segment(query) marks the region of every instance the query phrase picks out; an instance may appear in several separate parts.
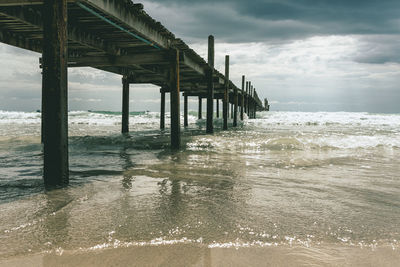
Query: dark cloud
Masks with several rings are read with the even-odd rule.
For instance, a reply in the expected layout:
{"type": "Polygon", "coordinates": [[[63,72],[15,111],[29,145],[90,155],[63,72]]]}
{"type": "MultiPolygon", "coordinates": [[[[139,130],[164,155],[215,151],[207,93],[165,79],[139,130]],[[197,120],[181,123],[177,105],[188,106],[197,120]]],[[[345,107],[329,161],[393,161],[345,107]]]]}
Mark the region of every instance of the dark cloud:
{"type": "MultiPolygon", "coordinates": [[[[168,20],[173,14],[165,14],[166,25],[179,30],[178,35],[184,36],[189,39],[194,38],[203,38],[209,34],[216,34],[220,39],[232,42],[242,42],[247,40],[262,41],[297,39],[317,35],[372,34],[400,34],[400,1],[386,0],[333,0],[254,0],[250,1],[228,0],[217,1],[206,0],[193,2],[189,0],[151,0],[150,3],[157,3],[162,6],[169,7],[172,11],[176,10],[176,16],[174,15],[174,25],[168,25],[168,20]],[[178,17],[182,17],[180,25],[175,25],[178,17]],[[186,21],[187,16],[191,18],[190,22],[186,21]],[[185,12],[184,16],[181,12],[185,12]]],[[[153,10],[147,10],[145,1],[145,9],[151,14],[153,10]]]]}
{"type": "Polygon", "coordinates": [[[362,63],[375,64],[396,63],[400,63],[400,35],[373,35],[371,36],[362,36],[359,38],[360,42],[359,49],[356,55],[355,54],[353,59],[357,62],[362,63]]]}

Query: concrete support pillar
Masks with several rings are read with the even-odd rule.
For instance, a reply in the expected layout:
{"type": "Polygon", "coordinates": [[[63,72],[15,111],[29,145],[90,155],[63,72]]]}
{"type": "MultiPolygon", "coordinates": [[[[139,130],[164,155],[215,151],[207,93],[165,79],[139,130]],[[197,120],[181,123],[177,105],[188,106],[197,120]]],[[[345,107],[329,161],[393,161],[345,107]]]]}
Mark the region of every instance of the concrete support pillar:
{"type": "Polygon", "coordinates": [[[240,116],[240,120],[243,121],[244,119],[244,101],[245,81],[245,77],[243,74],[242,78],[242,82],[241,95],[241,103],[240,116]]]}
{"type": "Polygon", "coordinates": [[[246,90],[247,92],[246,108],[246,113],[250,119],[250,105],[249,107],[250,99],[250,93],[251,83],[249,80],[248,85],[248,89],[246,90]]]}
{"type": "Polygon", "coordinates": [[[170,103],[171,125],[171,149],[180,149],[181,139],[180,116],[180,94],[179,71],[179,52],[175,49],[171,49],[170,54],[171,61],[169,68],[169,77],[170,99],[170,103]]]}
{"type": "Polygon", "coordinates": [[[238,107],[238,90],[235,86],[234,93],[234,101],[233,106],[234,104],[233,117],[233,127],[237,127],[237,123],[238,107]]]}
{"type": "Polygon", "coordinates": [[[161,130],[165,129],[165,92],[164,88],[161,88],[160,91],[161,95],[161,99],[160,116],[160,128],[161,130]]]}
{"type": "Polygon", "coordinates": [[[247,112],[247,108],[248,104],[247,99],[248,99],[248,95],[249,81],[247,81],[246,84],[245,98],[244,103],[244,114],[245,112],[248,116],[247,112]]]}
{"type": "Polygon", "coordinates": [[[129,131],[129,81],[127,76],[123,76],[122,81],[123,88],[122,97],[122,127],[121,132],[124,133],[128,133],[129,131]]]}
{"type": "Polygon", "coordinates": [[[202,99],[199,95],[198,101],[199,99],[198,108],[198,119],[202,119],[202,99]]]}
{"type": "Polygon", "coordinates": [[[254,88],[252,84],[251,89],[251,108],[250,112],[251,114],[251,118],[254,119],[254,110],[255,106],[254,99],[254,88]]]}
{"type": "Polygon", "coordinates": [[[228,129],[228,102],[229,78],[229,55],[226,55],[225,60],[225,86],[224,90],[223,109],[223,129],[226,130],[228,129]]]}
{"type": "Polygon", "coordinates": [[[208,60],[209,68],[207,72],[207,89],[208,93],[207,98],[207,123],[206,121],[207,127],[206,132],[209,133],[213,133],[213,109],[214,87],[213,79],[214,67],[214,58],[215,54],[214,49],[214,37],[210,34],[208,41],[208,60]]]}
{"type": "Polygon", "coordinates": [[[43,12],[47,15],[43,17],[43,32],[44,36],[43,43],[43,65],[42,100],[43,106],[42,110],[43,114],[43,134],[44,168],[43,175],[45,186],[49,188],[56,186],[61,186],[69,183],[68,136],[68,107],[67,94],[68,90],[67,81],[67,63],[68,59],[67,46],[67,0],[45,0],[43,6],[43,12]]]}
{"type": "Polygon", "coordinates": [[[220,116],[219,100],[217,97],[216,102],[216,117],[219,118],[220,116]]]}
{"type": "Polygon", "coordinates": [[[184,127],[188,127],[188,97],[185,93],[184,96],[184,127]]]}

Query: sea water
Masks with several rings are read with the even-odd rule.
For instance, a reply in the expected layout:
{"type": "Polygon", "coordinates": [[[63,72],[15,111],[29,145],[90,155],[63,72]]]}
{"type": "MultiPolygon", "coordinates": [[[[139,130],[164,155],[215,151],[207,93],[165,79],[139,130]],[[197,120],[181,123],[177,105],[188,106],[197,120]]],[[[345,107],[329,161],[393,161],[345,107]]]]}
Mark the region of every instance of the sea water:
{"type": "Polygon", "coordinates": [[[182,130],[182,149],[174,152],[169,149],[168,114],[166,131],[159,131],[159,113],[149,112],[130,114],[130,135],[120,135],[121,113],[76,111],[69,113],[69,142],[70,186],[49,192],[44,189],[42,177],[42,146],[40,142],[40,113],[0,112],[0,259],[45,253],[62,253],[66,251],[93,251],[142,246],[166,246],[174,244],[191,244],[209,248],[248,248],[297,246],[308,248],[323,246],[350,247],[373,250],[380,247],[389,247],[399,254],[400,242],[400,114],[304,112],[263,112],[257,114],[257,119],[246,120],[236,128],[223,131],[221,118],[215,121],[215,134],[205,134],[205,120],[197,120],[196,112],[190,112],[188,128],[182,130]]]}

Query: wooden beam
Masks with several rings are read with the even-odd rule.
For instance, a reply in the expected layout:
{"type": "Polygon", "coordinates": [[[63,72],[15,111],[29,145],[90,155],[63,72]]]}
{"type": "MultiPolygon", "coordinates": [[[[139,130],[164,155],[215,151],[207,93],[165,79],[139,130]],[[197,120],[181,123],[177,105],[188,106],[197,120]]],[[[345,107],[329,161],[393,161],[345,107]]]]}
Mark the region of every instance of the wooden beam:
{"type": "Polygon", "coordinates": [[[165,92],[164,88],[161,88],[160,91],[161,95],[161,99],[160,116],[160,129],[163,130],[165,129],[165,92]]]}
{"type": "Polygon", "coordinates": [[[169,75],[170,101],[171,125],[171,149],[180,149],[181,140],[180,117],[180,94],[179,71],[179,54],[177,50],[171,48],[170,53],[170,71],[169,75]]]}
{"type": "Polygon", "coordinates": [[[186,95],[184,95],[184,127],[188,127],[188,96],[186,95]]]}
{"type": "Polygon", "coordinates": [[[124,133],[128,133],[129,131],[129,81],[127,76],[124,76],[122,79],[123,90],[122,95],[122,125],[121,132],[124,133]]]}
{"type": "Polygon", "coordinates": [[[233,127],[237,127],[237,122],[238,106],[238,89],[235,85],[234,92],[234,96],[233,103],[234,107],[233,114],[233,127]]]}
{"type": "Polygon", "coordinates": [[[249,111],[250,109],[249,105],[250,99],[250,89],[251,83],[249,80],[248,85],[248,87],[246,89],[246,113],[249,118],[250,118],[250,114],[249,111]]]}
{"type": "Polygon", "coordinates": [[[96,0],[81,0],[80,2],[84,3],[108,15],[108,17],[112,17],[113,20],[123,25],[133,32],[135,32],[150,41],[155,43],[159,46],[163,48],[169,48],[171,40],[163,35],[159,30],[150,26],[148,22],[144,20],[139,16],[135,15],[131,10],[127,9],[123,2],[125,1],[96,0]]]}
{"type": "Polygon", "coordinates": [[[219,110],[220,109],[219,106],[219,99],[216,99],[216,117],[219,118],[220,117],[219,110]]]}
{"type": "Polygon", "coordinates": [[[198,98],[198,119],[202,119],[202,98],[200,95],[198,98]]]}
{"type": "Polygon", "coordinates": [[[183,64],[199,74],[203,76],[207,75],[206,74],[206,70],[205,68],[194,61],[188,56],[186,54],[182,53],[183,58],[181,58],[181,64],[183,64]]]}
{"type": "MultiPolygon", "coordinates": [[[[87,32],[81,29],[77,26],[72,23],[69,23],[68,28],[68,39],[78,43],[85,46],[93,48],[98,50],[103,51],[112,55],[120,55],[120,48],[111,43],[106,41],[95,34],[87,32]]],[[[38,15],[33,9],[24,7],[11,7],[3,8],[2,9],[0,5],[0,12],[6,16],[16,20],[24,24],[34,27],[39,31],[43,30],[43,21],[42,16],[38,15]]],[[[10,44],[22,48],[27,49],[37,51],[33,49],[28,48],[30,47],[21,46],[20,43],[10,44]]]]}
{"type": "MultiPolygon", "coordinates": [[[[15,6],[32,5],[41,5],[45,2],[42,0],[1,0],[0,5],[1,6],[15,6]]],[[[67,2],[75,2],[78,0],[67,0],[67,2]]]]}
{"type": "Polygon", "coordinates": [[[208,91],[207,100],[207,111],[206,132],[208,133],[212,133],[214,132],[213,125],[213,110],[214,88],[213,76],[214,68],[214,59],[215,55],[214,46],[214,38],[211,34],[208,39],[208,63],[209,67],[207,71],[207,93],[208,91]]]}
{"type": "Polygon", "coordinates": [[[28,39],[23,36],[12,33],[6,30],[0,30],[0,42],[6,43],[6,44],[33,51],[35,52],[42,53],[42,51],[43,45],[41,41],[37,40],[32,40],[28,39]]]}
{"type": "Polygon", "coordinates": [[[150,65],[169,64],[169,58],[168,51],[156,51],[149,53],[142,53],[132,54],[120,56],[102,56],[84,57],[70,58],[68,65],[70,67],[93,67],[116,66],[143,65],[150,65]]]}
{"type": "Polygon", "coordinates": [[[245,82],[245,77],[243,74],[242,78],[242,82],[241,97],[241,103],[240,118],[242,122],[244,119],[244,98],[245,82]]]}
{"type": "Polygon", "coordinates": [[[43,109],[44,142],[43,146],[44,156],[44,170],[43,174],[45,186],[50,187],[60,186],[68,184],[69,180],[68,141],[68,127],[67,74],[67,0],[45,0],[43,10],[46,15],[44,19],[43,69],[43,109]]]}
{"type": "Polygon", "coordinates": [[[225,60],[225,86],[223,102],[223,129],[226,130],[228,129],[228,91],[230,82],[229,81],[229,55],[226,55],[225,60]]]}

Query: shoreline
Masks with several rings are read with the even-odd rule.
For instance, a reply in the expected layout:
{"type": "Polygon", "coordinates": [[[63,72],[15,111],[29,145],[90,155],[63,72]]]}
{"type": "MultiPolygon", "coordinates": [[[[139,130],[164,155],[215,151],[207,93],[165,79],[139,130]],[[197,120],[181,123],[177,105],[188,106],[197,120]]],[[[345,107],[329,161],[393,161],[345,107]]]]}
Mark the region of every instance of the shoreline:
{"type": "Polygon", "coordinates": [[[60,255],[53,253],[43,253],[4,259],[0,259],[0,267],[17,266],[92,266],[215,266],[307,266],[313,265],[320,266],[397,266],[400,261],[400,251],[389,247],[367,248],[333,245],[329,246],[324,245],[307,248],[298,246],[246,247],[240,248],[210,248],[206,245],[188,244],[173,244],[175,245],[141,246],[136,246],[121,248],[111,248],[88,251],[65,251],[60,255]]]}

